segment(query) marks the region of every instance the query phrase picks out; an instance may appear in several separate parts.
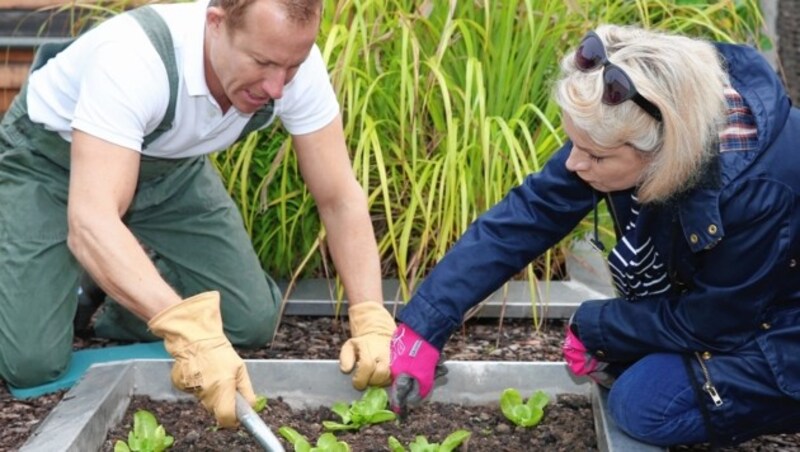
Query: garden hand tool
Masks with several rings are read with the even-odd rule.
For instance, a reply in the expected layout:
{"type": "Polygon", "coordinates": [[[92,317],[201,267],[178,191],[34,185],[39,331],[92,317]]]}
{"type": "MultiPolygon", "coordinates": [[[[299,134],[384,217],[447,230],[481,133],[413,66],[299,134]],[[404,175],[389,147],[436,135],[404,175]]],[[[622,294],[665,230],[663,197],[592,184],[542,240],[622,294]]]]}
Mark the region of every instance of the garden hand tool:
{"type": "Polygon", "coordinates": [[[391,409],[402,416],[406,413],[407,406],[416,404],[423,400],[431,391],[435,378],[446,374],[447,370],[440,362],[440,352],[405,324],[400,324],[393,334],[391,345],[391,371],[393,382],[389,392],[391,409]]]}
{"type": "Polygon", "coordinates": [[[383,307],[382,303],[367,301],[350,306],[348,310],[351,337],[342,347],[339,358],[341,371],[345,373],[353,372],[352,383],[355,389],[362,390],[369,386],[384,386],[390,383],[389,354],[389,345],[396,326],[391,314],[383,307]]]}
{"type": "Polygon", "coordinates": [[[149,321],[148,326],[154,334],[164,339],[165,348],[175,360],[171,374],[172,383],[176,388],[196,395],[206,409],[214,415],[218,423],[223,427],[235,427],[238,423],[235,410],[235,398],[237,389],[251,405],[255,404],[256,398],[244,362],[237,354],[224,334],[220,310],[220,296],[218,291],[210,291],[196,295],[162,311],[149,321]]]}
{"type": "Polygon", "coordinates": [[[246,429],[266,451],[275,452],[284,452],[285,450],[279,440],[259,415],[255,412],[251,406],[243,396],[237,392],[236,397],[236,416],[240,422],[246,429]]]}

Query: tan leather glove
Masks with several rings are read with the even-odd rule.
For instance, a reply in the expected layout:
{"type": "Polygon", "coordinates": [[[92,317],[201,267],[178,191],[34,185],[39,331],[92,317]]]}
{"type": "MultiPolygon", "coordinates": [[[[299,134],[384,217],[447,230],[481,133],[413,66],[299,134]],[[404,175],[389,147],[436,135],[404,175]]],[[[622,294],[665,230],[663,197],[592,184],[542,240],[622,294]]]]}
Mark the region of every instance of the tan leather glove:
{"type": "Polygon", "coordinates": [[[154,334],[164,339],[166,349],[175,359],[171,374],[172,382],[176,388],[196,395],[204,406],[217,420],[222,427],[234,427],[239,424],[235,412],[235,398],[237,389],[252,407],[256,404],[256,399],[246,367],[224,334],[220,310],[220,293],[215,291],[198,294],[160,312],[148,322],[148,326],[154,334]]]}
{"type": "Polygon", "coordinates": [[[344,345],[340,353],[340,370],[345,373],[353,372],[352,383],[357,390],[362,390],[368,386],[384,386],[390,384],[391,378],[389,363],[390,343],[392,335],[396,327],[394,320],[381,303],[369,301],[350,306],[348,310],[351,337],[344,345]]]}

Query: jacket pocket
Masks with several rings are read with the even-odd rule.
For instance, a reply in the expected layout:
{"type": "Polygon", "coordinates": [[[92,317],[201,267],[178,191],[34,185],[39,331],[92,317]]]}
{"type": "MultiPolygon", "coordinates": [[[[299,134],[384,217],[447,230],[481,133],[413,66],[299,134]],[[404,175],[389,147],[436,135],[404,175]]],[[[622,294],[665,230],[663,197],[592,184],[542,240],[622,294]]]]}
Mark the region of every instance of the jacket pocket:
{"type": "Polygon", "coordinates": [[[800,308],[792,308],[776,312],[772,322],[765,322],[761,324],[762,334],[758,337],[757,341],[768,363],[780,390],[794,399],[800,400],[800,353],[796,352],[800,342],[800,308]]]}

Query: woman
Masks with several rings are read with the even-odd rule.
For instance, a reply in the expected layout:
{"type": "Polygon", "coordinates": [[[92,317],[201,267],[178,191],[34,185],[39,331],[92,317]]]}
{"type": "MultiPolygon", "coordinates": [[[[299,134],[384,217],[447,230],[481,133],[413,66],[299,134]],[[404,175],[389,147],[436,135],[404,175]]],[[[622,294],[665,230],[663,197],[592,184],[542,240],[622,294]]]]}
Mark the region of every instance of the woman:
{"type": "Polygon", "coordinates": [[[793,108],[772,68],[753,49],[624,27],[604,26],[588,34],[563,61],[555,97],[562,110],[564,128],[570,139],[539,173],[531,175],[488,212],[481,216],[439,263],[402,312],[392,343],[392,402],[396,411],[428,395],[441,349],[466,312],[539,255],[562,239],[603,199],[613,216],[618,241],[608,256],[618,298],[584,301],[572,317],[563,349],[569,370],[609,386],[610,413],[621,429],[641,441],[661,446],[707,442],[717,445],[735,444],[765,433],[797,431],[800,427],[800,268],[800,210],[800,112],[793,108]]]}

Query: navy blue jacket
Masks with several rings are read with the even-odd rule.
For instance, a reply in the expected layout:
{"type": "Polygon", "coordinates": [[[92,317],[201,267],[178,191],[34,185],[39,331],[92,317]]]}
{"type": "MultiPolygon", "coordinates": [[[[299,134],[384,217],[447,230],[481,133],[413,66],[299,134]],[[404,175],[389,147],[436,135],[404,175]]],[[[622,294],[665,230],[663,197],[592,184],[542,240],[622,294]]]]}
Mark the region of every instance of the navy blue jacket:
{"type": "MultiPolygon", "coordinates": [[[[758,150],[750,152],[727,152],[718,155],[705,182],[666,204],[642,207],[637,228],[652,237],[656,248],[670,270],[672,290],[666,294],[642,298],[632,302],[619,298],[583,302],[574,315],[583,344],[605,362],[629,362],[655,352],[734,352],[743,347],[763,353],[783,393],[800,400],[800,291],[800,211],[798,205],[800,190],[800,110],[792,107],[775,72],[755,50],[742,46],[720,44],[717,48],[725,60],[732,84],[752,111],[758,130],[758,150]]],[[[510,191],[504,199],[476,220],[433,270],[398,317],[440,350],[469,308],[477,304],[533,260],[572,231],[593,207],[593,190],[564,167],[571,145],[569,141],[541,170],[510,191]]],[[[630,191],[602,195],[616,213],[618,224],[625,225],[630,208],[630,191]]]]}

